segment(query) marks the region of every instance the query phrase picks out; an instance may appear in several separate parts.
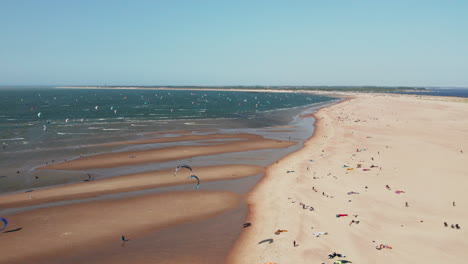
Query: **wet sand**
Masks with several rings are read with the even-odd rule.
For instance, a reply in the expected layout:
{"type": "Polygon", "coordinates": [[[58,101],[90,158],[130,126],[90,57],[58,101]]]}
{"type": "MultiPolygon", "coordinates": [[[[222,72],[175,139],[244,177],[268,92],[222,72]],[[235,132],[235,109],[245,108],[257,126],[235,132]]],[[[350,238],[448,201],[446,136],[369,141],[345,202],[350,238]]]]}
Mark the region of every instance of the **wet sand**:
{"type": "MultiPolygon", "coordinates": [[[[177,142],[189,141],[204,140],[227,139],[233,139],[244,140],[248,139],[252,140],[257,139],[262,139],[262,136],[258,135],[250,134],[209,134],[205,135],[188,135],[176,137],[166,137],[151,139],[131,141],[111,142],[113,143],[99,144],[93,146],[108,146],[127,145],[150,144],[160,143],[177,142]]],[[[188,132],[183,131],[182,130],[183,134],[188,132]]],[[[167,135],[167,132],[163,133],[167,135]]],[[[176,133],[181,132],[177,131],[176,133]]],[[[162,133],[157,133],[160,134],[162,133]]]]}
{"type": "MultiPolygon", "coordinates": [[[[263,138],[259,138],[255,135],[251,135],[252,139],[232,142],[221,142],[217,145],[185,146],[176,146],[157,149],[141,150],[118,152],[107,153],[83,157],[74,160],[58,163],[37,168],[39,170],[86,170],[100,168],[110,168],[165,161],[175,160],[179,160],[196,156],[212,155],[225,153],[257,150],[287,148],[298,143],[291,141],[274,140],[263,138]]],[[[203,138],[210,139],[208,136],[203,138]]]]}
{"type": "MultiPolygon", "coordinates": [[[[131,245],[133,240],[138,240],[159,229],[186,222],[209,218],[223,213],[238,207],[241,200],[240,196],[229,192],[199,191],[201,192],[178,192],[154,195],[147,195],[130,198],[105,201],[97,201],[59,206],[10,215],[8,217],[10,224],[7,233],[2,233],[0,237],[0,246],[2,250],[0,257],[0,263],[48,263],[47,259],[59,258],[69,254],[85,254],[101,246],[119,247],[124,246],[120,240],[121,234],[130,240],[124,243],[131,245]]],[[[111,263],[104,259],[99,263],[111,263]]]]}
{"type": "MultiPolygon", "coordinates": [[[[90,198],[104,195],[150,189],[167,186],[185,184],[196,185],[196,181],[187,179],[190,174],[189,169],[180,169],[175,177],[174,170],[151,171],[126,175],[117,176],[94,181],[90,181],[79,183],[41,189],[30,192],[24,192],[11,194],[2,196],[0,203],[0,208],[14,208],[70,200],[74,200],[90,198]]],[[[224,180],[235,179],[253,176],[263,173],[264,168],[260,166],[250,165],[224,165],[218,166],[196,167],[192,173],[202,175],[202,184],[206,182],[224,180]]]]}
{"type": "Polygon", "coordinates": [[[448,98],[405,95],[351,94],[352,99],[320,110],[315,115],[317,120],[314,136],[306,142],[303,148],[283,158],[279,162],[268,167],[265,176],[246,197],[249,208],[247,221],[253,224],[244,230],[227,259],[227,263],[331,263],[336,260],[345,260],[357,263],[455,263],[468,257],[467,249],[468,197],[465,189],[468,172],[468,105],[465,101],[448,98]],[[336,252],[347,256],[328,259],[327,255],[336,252]],[[288,231],[275,235],[277,229],[283,229],[288,231]],[[272,243],[259,243],[266,239],[273,239],[272,243]],[[327,232],[318,237],[313,232],[327,232]],[[451,228],[458,223],[461,229],[451,228]]]}

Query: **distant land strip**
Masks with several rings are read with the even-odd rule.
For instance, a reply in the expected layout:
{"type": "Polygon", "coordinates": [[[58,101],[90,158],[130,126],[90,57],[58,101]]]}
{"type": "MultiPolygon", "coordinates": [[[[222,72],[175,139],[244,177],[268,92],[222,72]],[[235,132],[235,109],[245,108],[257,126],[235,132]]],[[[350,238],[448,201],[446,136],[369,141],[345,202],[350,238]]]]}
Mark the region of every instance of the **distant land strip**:
{"type": "Polygon", "coordinates": [[[277,91],[281,90],[304,91],[327,91],[331,92],[335,91],[340,92],[369,92],[367,93],[377,92],[382,93],[391,92],[420,91],[418,92],[430,91],[424,87],[413,87],[399,86],[395,87],[385,86],[109,86],[105,86],[68,86],[54,87],[57,88],[80,89],[172,89],[176,90],[181,89],[188,90],[186,89],[195,90],[240,90],[238,91],[246,90],[258,90],[277,91]]]}

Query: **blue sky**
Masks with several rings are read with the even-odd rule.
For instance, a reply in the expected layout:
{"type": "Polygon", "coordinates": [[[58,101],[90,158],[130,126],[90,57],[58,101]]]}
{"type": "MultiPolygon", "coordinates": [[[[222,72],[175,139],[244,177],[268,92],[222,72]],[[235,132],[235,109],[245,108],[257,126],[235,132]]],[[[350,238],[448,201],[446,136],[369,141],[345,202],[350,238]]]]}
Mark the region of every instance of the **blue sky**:
{"type": "Polygon", "coordinates": [[[0,85],[116,85],[370,85],[455,86],[468,87],[468,1],[416,1],[406,0],[378,1],[327,0],[259,1],[176,1],[102,1],[0,0],[0,85]]]}

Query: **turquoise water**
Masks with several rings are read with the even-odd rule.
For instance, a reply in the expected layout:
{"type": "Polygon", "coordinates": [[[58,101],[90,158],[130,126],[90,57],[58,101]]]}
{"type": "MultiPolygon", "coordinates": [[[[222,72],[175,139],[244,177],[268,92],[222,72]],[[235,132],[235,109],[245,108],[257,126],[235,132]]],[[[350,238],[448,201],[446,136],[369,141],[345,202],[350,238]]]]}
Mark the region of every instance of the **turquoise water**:
{"type": "Polygon", "coordinates": [[[0,141],[3,146],[11,151],[32,149],[57,144],[78,144],[72,141],[99,141],[101,136],[108,140],[117,139],[122,136],[137,132],[169,130],[178,129],[212,128],[218,123],[223,126],[254,127],[281,124],[282,120],[268,119],[267,113],[280,109],[288,109],[333,100],[333,98],[321,96],[287,93],[271,93],[212,91],[152,90],[49,89],[28,89],[26,90],[0,90],[0,141]]]}
{"type": "Polygon", "coordinates": [[[47,89],[43,90],[0,90],[0,111],[1,115],[0,124],[5,125],[26,122],[36,122],[41,123],[52,122],[56,124],[65,123],[66,118],[70,122],[100,122],[119,121],[123,119],[142,120],[191,119],[229,117],[241,117],[263,111],[294,107],[330,100],[328,97],[287,93],[269,93],[214,91],[150,90],[96,90],[47,89]]]}

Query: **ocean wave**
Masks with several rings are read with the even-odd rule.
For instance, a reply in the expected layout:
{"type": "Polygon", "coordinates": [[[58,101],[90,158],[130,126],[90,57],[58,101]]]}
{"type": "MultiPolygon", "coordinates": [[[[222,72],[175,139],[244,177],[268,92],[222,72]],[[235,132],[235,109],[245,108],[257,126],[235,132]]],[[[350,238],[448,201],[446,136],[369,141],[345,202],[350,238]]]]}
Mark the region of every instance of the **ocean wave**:
{"type": "Polygon", "coordinates": [[[126,130],[128,129],[124,129],[112,128],[104,128],[101,130],[106,131],[115,131],[126,130]]]}
{"type": "Polygon", "coordinates": [[[0,139],[0,140],[5,141],[11,141],[20,140],[24,140],[25,138],[20,137],[18,138],[14,138],[4,139],[0,139]]]}
{"type": "Polygon", "coordinates": [[[88,134],[88,135],[91,134],[93,133],[69,133],[57,132],[58,135],[73,135],[88,134]]]}
{"type": "Polygon", "coordinates": [[[199,116],[178,116],[180,117],[188,119],[191,118],[199,118],[199,116]]]}

